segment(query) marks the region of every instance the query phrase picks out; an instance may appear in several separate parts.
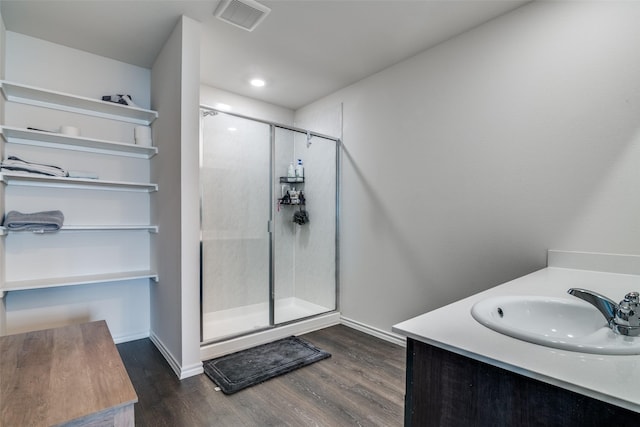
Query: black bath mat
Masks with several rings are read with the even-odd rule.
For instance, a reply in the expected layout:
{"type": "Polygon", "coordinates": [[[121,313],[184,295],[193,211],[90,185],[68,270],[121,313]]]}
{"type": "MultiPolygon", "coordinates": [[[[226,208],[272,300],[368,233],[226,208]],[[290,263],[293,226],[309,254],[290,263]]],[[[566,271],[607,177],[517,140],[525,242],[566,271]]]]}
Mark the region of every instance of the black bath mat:
{"type": "Polygon", "coordinates": [[[297,337],[289,337],[210,360],[204,362],[204,370],[207,376],[215,382],[225,394],[231,394],[243,389],[260,383],[272,378],[295,370],[331,356],[331,354],[317,348],[304,340],[297,337]]]}

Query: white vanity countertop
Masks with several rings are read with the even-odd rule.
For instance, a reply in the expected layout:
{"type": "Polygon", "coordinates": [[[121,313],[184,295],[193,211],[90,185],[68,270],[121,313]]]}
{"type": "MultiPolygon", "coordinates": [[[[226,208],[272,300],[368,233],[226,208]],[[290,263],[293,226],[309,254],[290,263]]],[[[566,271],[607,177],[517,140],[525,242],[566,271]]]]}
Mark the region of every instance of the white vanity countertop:
{"type": "Polygon", "coordinates": [[[506,295],[537,295],[573,299],[566,291],[572,287],[588,289],[606,296],[615,301],[620,301],[628,291],[640,291],[640,275],[613,273],[566,268],[548,267],[443,307],[395,325],[393,331],[411,338],[532,378],[548,383],[640,413],[640,355],[626,356],[613,356],[581,353],[556,349],[526,342],[496,332],[478,323],[471,315],[470,311],[473,304],[488,297],[506,295]]]}

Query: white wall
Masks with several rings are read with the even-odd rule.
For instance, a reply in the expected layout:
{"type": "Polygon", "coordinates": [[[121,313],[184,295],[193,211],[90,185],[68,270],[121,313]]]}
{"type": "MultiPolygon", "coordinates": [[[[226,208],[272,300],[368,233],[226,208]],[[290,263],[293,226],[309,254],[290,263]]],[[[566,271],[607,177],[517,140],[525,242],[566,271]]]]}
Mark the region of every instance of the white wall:
{"type": "Polygon", "coordinates": [[[205,85],[200,85],[200,101],[201,105],[221,110],[228,106],[228,112],[242,115],[248,117],[286,125],[290,125],[293,123],[294,113],[292,110],[254,99],[239,95],[220,89],[205,85]]]}
{"type": "Polygon", "coordinates": [[[640,154],[640,2],[534,2],[344,89],[297,112],[302,117],[344,103],[344,134],[341,245],[341,308],[342,316],[388,332],[393,324],[545,266],[548,248],[640,254],[640,198],[638,194],[640,154]]]}
{"type": "Polygon", "coordinates": [[[182,378],[203,372],[200,356],[200,302],[199,273],[200,268],[199,257],[200,253],[199,244],[199,193],[198,189],[199,177],[199,157],[197,151],[192,148],[199,144],[200,111],[199,106],[199,84],[200,54],[198,42],[200,41],[200,23],[182,16],[182,73],[181,78],[182,92],[181,101],[182,105],[181,118],[181,183],[182,187],[181,218],[182,245],[181,249],[182,263],[182,340],[182,378]]]}
{"type": "Polygon", "coordinates": [[[151,337],[163,353],[179,377],[183,378],[203,372],[199,354],[199,225],[198,158],[199,124],[199,23],[183,16],[157,58],[152,68],[152,107],[158,111],[159,119],[153,127],[153,138],[160,151],[152,160],[151,172],[152,180],[158,183],[159,189],[152,202],[152,217],[159,226],[159,232],[153,247],[160,282],[151,289],[151,337]]]}
{"type": "MultiPolygon", "coordinates": [[[[79,322],[105,319],[115,340],[122,341],[149,336],[149,281],[145,279],[121,282],[15,292],[6,294],[7,333],[15,333],[79,322]]],[[[108,93],[130,93],[140,105],[149,106],[149,70],[11,32],[6,32],[5,77],[10,81],[97,99],[108,93]]],[[[6,263],[2,272],[3,278],[17,280],[56,276],[74,276],[96,272],[121,271],[149,268],[149,232],[129,243],[130,234],[118,232],[90,236],[83,233],[72,233],[47,236],[11,235],[4,237],[6,263]]],[[[30,187],[18,189],[7,188],[7,202],[2,211],[14,209],[26,212],[60,209],[66,214],[65,224],[83,225],[90,224],[147,223],[149,219],[146,196],[124,194],[121,199],[110,192],[30,187]]],[[[61,165],[68,169],[96,171],[104,179],[146,182],[149,178],[149,168],[146,161],[118,157],[6,144],[4,155],[14,154],[31,161],[61,165]]],[[[84,136],[133,143],[133,125],[13,103],[5,103],[4,124],[22,127],[32,126],[56,131],[61,124],[70,124],[80,127],[84,136]]]]}
{"type": "Polygon", "coordinates": [[[150,96],[150,88],[148,83],[150,70],[53,43],[14,32],[7,31],[7,39],[6,78],[25,84],[97,99],[101,99],[102,95],[121,93],[130,94],[134,102],[142,108],[149,108],[150,96]],[[19,80],[16,74],[19,70],[19,80]]]}
{"type": "MultiPolygon", "coordinates": [[[[0,14],[0,79],[4,79],[5,75],[5,64],[6,30],[1,13],[0,14]]],[[[0,300],[0,336],[6,334],[6,302],[3,295],[0,295],[1,299],[0,300]]],[[[5,125],[4,111],[5,103],[4,97],[0,97],[0,124],[5,125]]],[[[0,285],[5,281],[4,275],[5,267],[4,257],[0,257],[0,285]]],[[[0,212],[5,213],[4,195],[4,186],[0,186],[0,212]]],[[[3,238],[0,238],[0,254],[4,253],[5,249],[5,243],[3,238]]],[[[0,142],[0,159],[4,159],[4,144],[0,142]]]]}
{"type": "Polygon", "coordinates": [[[5,62],[6,40],[6,28],[1,13],[0,14],[0,79],[4,79],[5,75],[5,62]]]}
{"type": "Polygon", "coordinates": [[[306,129],[311,129],[318,133],[337,138],[342,138],[343,112],[343,107],[340,102],[334,103],[336,99],[332,98],[329,100],[323,100],[312,104],[306,107],[295,111],[295,126],[306,129]]]}

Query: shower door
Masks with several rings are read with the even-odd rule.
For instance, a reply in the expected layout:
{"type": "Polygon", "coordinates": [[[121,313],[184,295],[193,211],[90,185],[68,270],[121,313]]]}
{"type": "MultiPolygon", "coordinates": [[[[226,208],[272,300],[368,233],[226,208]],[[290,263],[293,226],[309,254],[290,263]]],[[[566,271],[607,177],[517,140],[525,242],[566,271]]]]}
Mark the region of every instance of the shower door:
{"type": "Polygon", "coordinates": [[[274,183],[274,193],[282,198],[288,191],[304,195],[296,204],[278,204],[273,216],[274,242],[274,281],[274,323],[280,324],[336,310],[336,210],[337,152],[336,141],[286,128],[276,127],[274,133],[275,138],[274,159],[274,173],[277,177],[274,183]],[[303,179],[288,180],[287,172],[292,162],[296,166],[300,159],[305,170],[303,179]],[[305,212],[305,222],[295,220],[294,215],[305,212]]]}
{"type": "Polygon", "coordinates": [[[203,110],[200,141],[201,221],[201,301],[202,307],[201,342],[219,341],[336,310],[337,141],[295,129],[228,114],[203,110]],[[299,159],[303,162],[304,179],[291,179],[287,176],[290,165],[299,159]]]}
{"type": "Polygon", "coordinates": [[[271,130],[268,124],[224,114],[208,113],[211,117],[203,117],[201,128],[200,166],[201,182],[201,219],[202,341],[217,340],[268,327],[271,323],[270,306],[270,237],[268,226],[271,215],[271,130]]]}

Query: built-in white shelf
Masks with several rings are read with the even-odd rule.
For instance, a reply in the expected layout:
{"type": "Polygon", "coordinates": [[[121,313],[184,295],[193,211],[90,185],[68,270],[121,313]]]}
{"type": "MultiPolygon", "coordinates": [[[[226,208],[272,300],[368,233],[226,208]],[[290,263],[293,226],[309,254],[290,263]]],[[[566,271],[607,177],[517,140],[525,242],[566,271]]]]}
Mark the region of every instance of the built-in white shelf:
{"type": "Polygon", "coordinates": [[[158,187],[157,184],[149,183],[126,182],[90,179],[59,177],[40,175],[12,173],[4,172],[0,174],[0,180],[6,184],[11,185],[21,185],[47,187],[100,189],[105,190],[133,191],[152,192],[157,191],[158,187]]]}
{"type": "Polygon", "coordinates": [[[2,94],[7,101],[15,102],[42,107],[55,109],[87,115],[143,125],[149,125],[159,116],[156,111],[128,106],[121,104],[99,100],[15,83],[6,81],[0,81],[2,94]]]}
{"type": "Polygon", "coordinates": [[[158,232],[158,225],[68,225],[64,225],[60,231],[148,231],[154,233],[158,232]]]}
{"type": "Polygon", "coordinates": [[[0,236],[11,234],[23,233],[34,234],[53,234],[63,232],[81,232],[85,231],[89,232],[102,231],[147,231],[151,233],[158,233],[158,225],[64,225],[61,229],[54,232],[48,232],[46,233],[38,231],[14,231],[10,230],[5,227],[0,227],[0,236]]]}
{"type": "Polygon", "coordinates": [[[6,281],[0,289],[0,292],[48,288],[55,287],[73,286],[100,283],[116,282],[120,281],[140,279],[150,279],[158,282],[158,276],[156,272],[148,271],[132,271],[89,275],[29,280],[11,281],[6,281]]]}
{"type": "Polygon", "coordinates": [[[157,147],[150,147],[133,144],[82,137],[70,136],[59,133],[33,130],[6,126],[0,128],[4,140],[8,143],[20,144],[44,147],[88,152],[115,155],[148,159],[154,156],[158,151],[157,147]]]}

